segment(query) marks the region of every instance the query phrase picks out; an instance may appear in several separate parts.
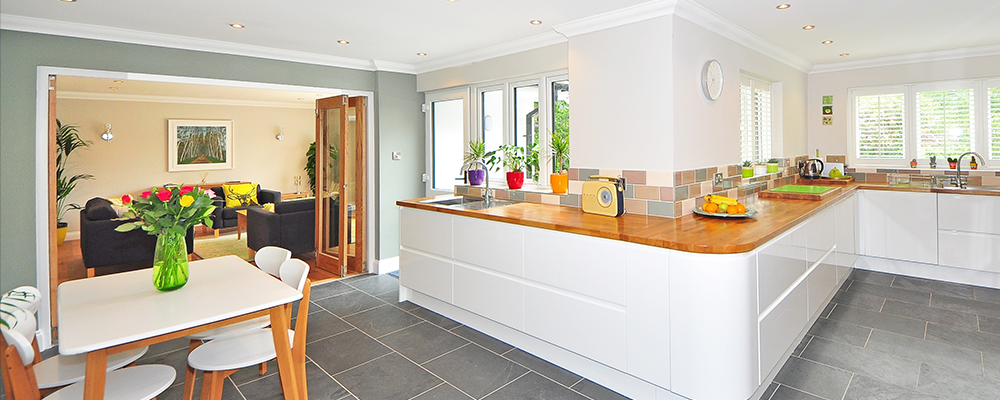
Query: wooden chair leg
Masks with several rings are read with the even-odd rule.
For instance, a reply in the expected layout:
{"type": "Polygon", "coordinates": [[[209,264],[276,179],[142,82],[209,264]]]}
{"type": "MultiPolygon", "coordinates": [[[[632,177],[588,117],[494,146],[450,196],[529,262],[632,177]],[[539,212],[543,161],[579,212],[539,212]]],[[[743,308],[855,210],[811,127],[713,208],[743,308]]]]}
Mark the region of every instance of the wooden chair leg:
{"type": "Polygon", "coordinates": [[[267,361],[263,362],[259,365],[259,375],[262,376],[266,374],[267,370],[267,361]]]}
{"type": "Polygon", "coordinates": [[[95,269],[93,268],[86,268],[87,272],[87,276],[88,278],[92,278],[95,277],[95,269]]]}
{"type": "Polygon", "coordinates": [[[214,232],[214,237],[217,238],[219,237],[219,229],[215,229],[213,230],[214,232]]]}
{"type": "Polygon", "coordinates": [[[225,378],[237,371],[238,370],[228,370],[226,371],[204,371],[201,394],[200,400],[221,400],[224,386],[225,378]]]}
{"type": "MultiPolygon", "coordinates": [[[[196,370],[185,362],[186,372],[185,371],[184,390],[182,396],[182,400],[193,400],[194,387],[196,376],[196,370]]],[[[189,344],[189,354],[195,349],[203,343],[199,340],[191,340],[189,344]]]]}

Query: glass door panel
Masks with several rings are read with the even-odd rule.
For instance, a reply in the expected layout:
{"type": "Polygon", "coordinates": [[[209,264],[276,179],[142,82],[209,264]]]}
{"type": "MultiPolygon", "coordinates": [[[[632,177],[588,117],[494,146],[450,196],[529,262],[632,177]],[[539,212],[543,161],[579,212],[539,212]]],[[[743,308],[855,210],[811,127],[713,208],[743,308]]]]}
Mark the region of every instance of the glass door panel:
{"type": "Polygon", "coordinates": [[[317,195],[316,235],[317,239],[317,267],[341,276],[364,272],[365,264],[363,257],[365,185],[367,165],[365,157],[365,138],[366,98],[360,97],[338,96],[317,100],[317,168],[317,181],[321,183],[317,195]]]}

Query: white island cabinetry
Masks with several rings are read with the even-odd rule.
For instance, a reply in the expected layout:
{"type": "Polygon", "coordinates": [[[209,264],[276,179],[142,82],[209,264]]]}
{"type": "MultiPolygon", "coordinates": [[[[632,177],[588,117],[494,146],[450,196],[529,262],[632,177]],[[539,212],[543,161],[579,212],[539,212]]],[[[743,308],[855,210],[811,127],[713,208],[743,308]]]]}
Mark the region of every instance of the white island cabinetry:
{"type": "Polygon", "coordinates": [[[938,238],[940,249],[938,256],[938,264],[947,266],[970,269],[1000,274],[1000,196],[986,196],[951,194],[938,194],[938,238]]]}

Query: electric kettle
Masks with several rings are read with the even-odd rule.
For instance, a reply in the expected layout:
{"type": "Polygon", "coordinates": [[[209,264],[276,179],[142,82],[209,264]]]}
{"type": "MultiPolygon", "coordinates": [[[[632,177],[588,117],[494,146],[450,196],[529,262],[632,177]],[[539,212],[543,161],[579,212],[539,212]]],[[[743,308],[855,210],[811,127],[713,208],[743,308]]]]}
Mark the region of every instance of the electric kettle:
{"type": "Polygon", "coordinates": [[[800,162],[798,166],[799,168],[799,175],[803,178],[813,179],[820,178],[821,174],[824,169],[824,165],[823,161],[817,158],[813,158],[803,162],[800,162]]]}

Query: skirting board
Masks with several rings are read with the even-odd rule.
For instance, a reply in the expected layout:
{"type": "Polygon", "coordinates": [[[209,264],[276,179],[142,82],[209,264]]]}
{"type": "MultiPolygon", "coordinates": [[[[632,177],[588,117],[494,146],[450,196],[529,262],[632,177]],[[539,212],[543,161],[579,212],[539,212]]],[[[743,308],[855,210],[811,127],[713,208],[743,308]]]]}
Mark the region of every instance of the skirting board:
{"type": "Polygon", "coordinates": [[[866,256],[862,256],[855,264],[856,268],[862,269],[910,276],[978,286],[1000,289],[1000,273],[990,272],[932,264],[928,264],[866,256]]]}
{"type": "Polygon", "coordinates": [[[398,271],[399,267],[399,256],[375,260],[375,270],[371,272],[379,274],[384,274],[395,271],[398,271]]]}

